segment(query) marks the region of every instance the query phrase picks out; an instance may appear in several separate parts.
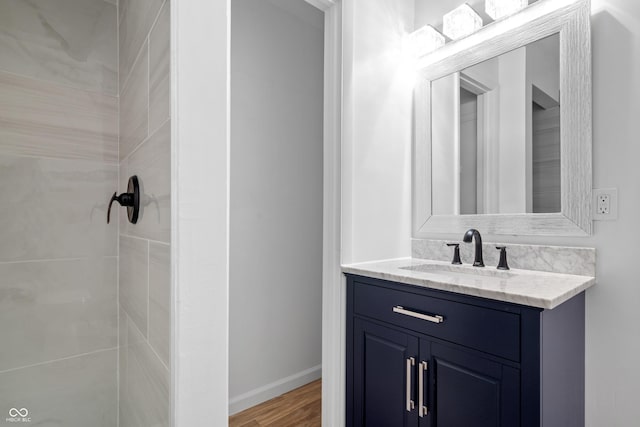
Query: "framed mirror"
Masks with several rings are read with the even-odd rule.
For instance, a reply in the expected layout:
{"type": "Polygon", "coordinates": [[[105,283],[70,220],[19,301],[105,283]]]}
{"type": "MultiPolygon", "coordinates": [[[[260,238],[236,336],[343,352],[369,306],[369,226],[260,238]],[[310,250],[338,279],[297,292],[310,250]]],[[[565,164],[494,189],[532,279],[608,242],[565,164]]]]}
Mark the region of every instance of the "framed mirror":
{"type": "Polygon", "coordinates": [[[490,234],[583,236],[591,234],[592,165],[590,7],[589,0],[540,0],[515,15],[492,23],[467,38],[452,42],[421,59],[421,68],[415,94],[415,144],[413,154],[413,237],[425,237],[434,233],[461,233],[472,227],[490,234]]]}

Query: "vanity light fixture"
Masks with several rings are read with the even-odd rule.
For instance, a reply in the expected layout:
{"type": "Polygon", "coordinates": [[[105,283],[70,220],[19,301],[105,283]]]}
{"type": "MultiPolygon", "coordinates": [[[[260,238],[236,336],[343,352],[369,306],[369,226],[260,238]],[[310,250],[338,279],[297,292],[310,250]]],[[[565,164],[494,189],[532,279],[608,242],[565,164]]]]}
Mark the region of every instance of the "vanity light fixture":
{"type": "Polygon", "coordinates": [[[483,27],[482,19],[474,9],[466,3],[446,14],[443,18],[443,31],[445,35],[453,40],[456,40],[472,34],[483,27]]]}
{"type": "Polygon", "coordinates": [[[410,43],[416,57],[421,57],[445,45],[445,37],[431,25],[426,25],[410,34],[410,43]]]}
{"type": "Polygon", "coordinates": [[[485,6],[485,10],[488,15],[495,20],[498,20],[502,18],[513,14],[523,9],[528,6],[529,0],[486,0],[485,6]]]}

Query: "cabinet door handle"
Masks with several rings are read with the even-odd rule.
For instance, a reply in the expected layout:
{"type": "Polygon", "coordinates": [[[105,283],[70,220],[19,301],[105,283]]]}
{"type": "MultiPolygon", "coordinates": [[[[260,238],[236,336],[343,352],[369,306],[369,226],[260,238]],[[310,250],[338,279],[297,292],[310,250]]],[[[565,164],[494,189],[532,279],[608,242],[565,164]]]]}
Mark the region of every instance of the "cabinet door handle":
{"type": "Polygon", "coordinates": [[[419,416],[422,417],[428,415],[428,409],[426,405],[424,394],[424,377],[428,369],[428,365],[426,361],[419,362],[419,372],[418,376],[419,386],[419,392],[418,390],[419,396],[418,400],[419,410],[419,416]]]}
{"type": "Polygon", "coordinates": [[[412,395],[412,368],[415,364],[415,358],[411,357],[406,360],[406,409],[409,413],[414,409],[415,405],[414,401],[411,399],[412,395]]]}
{"type": "Polygon", "coordinates": [[[439,315],[430,315],[419,313],[405,309],[401,306],[393,306],[393,312],[404,315],[416,318],[438,324],[444,322],[444,318],[439,315]]]}

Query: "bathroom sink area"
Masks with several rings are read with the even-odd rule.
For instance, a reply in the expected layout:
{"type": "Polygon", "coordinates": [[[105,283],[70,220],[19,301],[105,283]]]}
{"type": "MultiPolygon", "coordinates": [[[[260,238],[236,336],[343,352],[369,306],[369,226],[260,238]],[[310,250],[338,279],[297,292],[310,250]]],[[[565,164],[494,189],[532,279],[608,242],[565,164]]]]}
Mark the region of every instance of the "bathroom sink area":
{"type": "Polygon", "coordinates": [[[476,267],[465,265],[458,265],[434,263],[426,263],[422,264],[410,265],[402,267],[398,267],[402,270],[407,270],[448,276],[461,274],[464,275],[474,276],[491,277],[502,279],[514,277],[515,274],[508,271],[498,270],[494,268],[482,267],[476,267]]]}
{"type": "Polygon", "coordinates": [[[462,294],[546,309],[552,309],[567,301],[595,284],[595,277],[516,269],[505,271],[490,266],[476,267],[469,265],[454,265],[448,262],[409,258],[396,259],[343,265],[341,270],[345,273],[462,294]]]}

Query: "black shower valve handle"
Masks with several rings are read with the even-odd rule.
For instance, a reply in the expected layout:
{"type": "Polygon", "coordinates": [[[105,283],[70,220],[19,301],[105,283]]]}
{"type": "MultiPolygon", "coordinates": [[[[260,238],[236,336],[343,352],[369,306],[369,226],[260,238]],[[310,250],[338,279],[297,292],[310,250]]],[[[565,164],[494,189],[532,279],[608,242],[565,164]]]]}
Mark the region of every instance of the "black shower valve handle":
{"type": "Polygon", "coordinates": [[[107,222],[109,225],[110,221],[110,215],[112,206],[114,201],[117,201],[121,206],[126,207],[130,207],[134,206],[134,199],[133,194],[127,193],[123,193],[118,196],[115,191],[109,203],[108,209],[107,222]]]}
{"type": "Polygon", "coordinates": [[[110,222],[110,215],[113,202],[118,200],[117,193],[118,192],[114,192],[114,193],[110,200],[108,207],[107,220],[107,224],[111,223],[110,222]]]}
{"type": "Polygon", "coordinates": [[[127,209],[128,218],[131,223],[136,224],[138,219],[140,200],[140,192],[138,179],[135,175],[129,178],[127,193],[123,193],[118,196],[116,191],[112,196],[109,203],[107,217],[107,223],[110,224],[110,215],[112,206],[114,201],[117,201],[120,206],[128,208],[127,209]]]}

